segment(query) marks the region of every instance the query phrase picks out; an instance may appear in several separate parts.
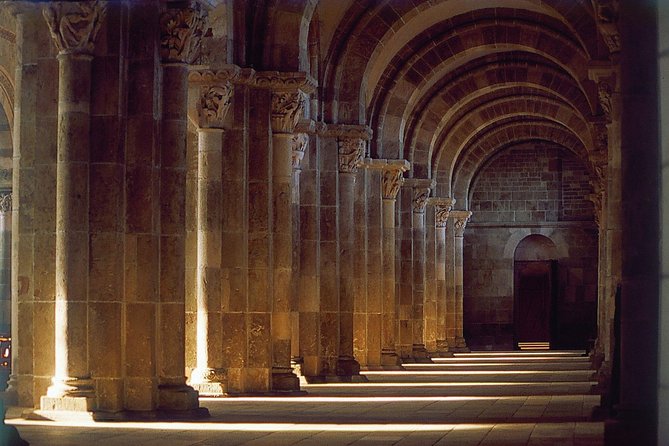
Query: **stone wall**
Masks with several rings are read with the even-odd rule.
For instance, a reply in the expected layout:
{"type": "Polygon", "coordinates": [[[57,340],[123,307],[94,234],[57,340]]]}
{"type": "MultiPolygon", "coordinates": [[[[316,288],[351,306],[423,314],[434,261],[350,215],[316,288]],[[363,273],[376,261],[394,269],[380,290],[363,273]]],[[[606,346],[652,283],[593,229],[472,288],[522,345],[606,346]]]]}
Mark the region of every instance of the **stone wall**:
{"type": "Polygon", "coordinates": [[[597,290],[597,230],[593,222],[593,206],[585,197],[590,193],[585,166],[574,156],[558,147],[539,144],[524,144],[504,151],[487,165],[480,174],[473,189],[471,206],[473,211],[472,221],[466,228],[464,255],[464,310],[465,338],[472,349],[508,349],[513,347],[514,325],[514,255],[517,245],[530,234],[540,234],[550,239],[556,245],[558,253],[558,283],[555,330],[553,344],[567,348],[585,348],[587,340],[595,337],[597,290]]]}

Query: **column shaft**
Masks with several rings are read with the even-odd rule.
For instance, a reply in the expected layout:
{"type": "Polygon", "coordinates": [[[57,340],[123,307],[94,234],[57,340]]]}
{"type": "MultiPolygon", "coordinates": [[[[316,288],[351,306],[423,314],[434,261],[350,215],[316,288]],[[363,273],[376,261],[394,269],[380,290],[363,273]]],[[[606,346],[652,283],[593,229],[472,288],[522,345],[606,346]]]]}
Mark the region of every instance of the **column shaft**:
{"type": "Polygon", "coordinates": [[[436,253],[436,286],[437,312],[436,341],[437,353],[442,354],[448,352],[447,313],[447,296],[446,269],[446,225],[444,221],[444,224],[437,224],[435,231],[436,253]]]}
{"type": "Polygon", "coordinates": [[[430,202],[425,211],[425,288],[424,319],[424,342],[426,350],[432,355],[437,353],[437,291],[436,268],[436,240],[435,217],[435,206],[430,202]]]}
{"type": "Polygon", "coordinates": [[[338,180],[339,204],[338,233],[339,237],[340,269],[339,274],[339,353],[337,374],[346,376],[359,374],[359,365],[353,355],[353,310],[355,294],[354,289],[354,267],[355,261],[354,254],[355,244],[354,228],[355,172],[340,172],[338,180]]]}
{"type": "MultiPolygon", "coordinates": [[[[74,396],[93,397],[93,391],[88,362],[87,290],[88,282],[88,187],[90,136],[90,109],[91,55],[76,53],[64,53],[59,55],[58,141],[57,145],[56,260],[55,352],[55,377],[47,395],[53,399],[43,399],[41,406],[46,410],[59,408],[56,398],[74,396]]],[[[92,398],[77,408],[85,410],[92,409],[92,398]]]]}
{"type": "Polygon", "coordinates": [[[292,283],[293,241],[292,196],[291,186],[292,180],[292,134],[274,132],[272,138],[272,207],[273,211],[272,230],[273,272],[273,301],[272,324],[273,370],[273,390],[299,390],[299,382],[296,376],[292,373],[291,365],[291,304],[293,288],[292,283]]]}
{"type": "Polygon", "coordinates": [[[383,282],[383,291],[382,340],[382,361],[384,366],[396,366],[400,363],[396,350],[396,332],[397,318],[396,285],[397,281],[396,274],[396,244],[395,207],[396,199],[394,198],[384,198],[382,203],[383,219],[382,223],[383,227],[382,252],[383,282]]]}
{"type": "Polygon", "coordinates": [[[425,209],[421,211],[414,210],[412,217],[412,268],[413,274],[412,313],[411,317],[412,331],[412,355],[414,359],[422,359],[427,357],[427,353],[425,345],[424,332],[425,281],[426,268],[425,209]]]}
{"type": "Polygon", "coordinates": [[[225,392],[221,334],[222,330],[221,299],[221,236],[222,151],[223,129],[201,128],[198,132],[197,216],[196,309],[196,367],[191,376],[191,385],[203,395],[217,395],[225,392]]]}

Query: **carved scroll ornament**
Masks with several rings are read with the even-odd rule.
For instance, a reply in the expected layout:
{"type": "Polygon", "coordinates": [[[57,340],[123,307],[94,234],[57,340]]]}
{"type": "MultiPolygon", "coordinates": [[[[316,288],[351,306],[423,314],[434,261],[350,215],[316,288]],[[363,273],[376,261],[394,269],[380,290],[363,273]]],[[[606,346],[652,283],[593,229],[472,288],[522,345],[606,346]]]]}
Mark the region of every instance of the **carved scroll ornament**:
{"type": "Polygon", "coordinates": [[[404,181],[403,170],[399,169],[391,169],[385,171],[383,175],[382,182],[382,191],[384,199],[395,199],[404,181]]]}
{"type": "Polygon", "coordinates": [[[1,194],[0,195],[0,214],[11,212],[12,208],[12,194],[10,193],[3,193],[1,194]]]}
{"type": "Polygon", "coordinates": [[[472,214],[472,211],[451,211],[450,216],[453,220],[453,226],[456,237],[463,237],[466,226],[472,214]]]}
{"type": "Polygon", "coordinates": [[[414,193],[412,202],[412,206],[413,212],[417,213],[421,213],[425,211],[425,209],[430,192],[430,188],[416,187],[414,189],[414,193]]]}

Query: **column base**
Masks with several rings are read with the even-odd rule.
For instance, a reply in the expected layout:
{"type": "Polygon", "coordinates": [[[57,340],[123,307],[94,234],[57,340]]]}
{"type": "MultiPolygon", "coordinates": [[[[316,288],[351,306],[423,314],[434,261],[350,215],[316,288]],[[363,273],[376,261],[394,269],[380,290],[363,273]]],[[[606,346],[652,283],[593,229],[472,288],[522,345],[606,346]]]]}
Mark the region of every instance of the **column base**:
{"type": "Polygon", "coordinates": [[[300,381],[297,375],[293,373],[292,369],[287,367],[283,368],[276,367],[272,369],[272,392],[301,392],[300,387],[300,381]]]}
{"type": "Polygon", "coordinates": [[[227,378],[224,369],[204,368],[197,368],[192,371],[189,384],[194,390],[198,392],[199,396],[206,396],[210,397],[214,396],[224,396],[227,392],[227,378]]]}
{"type": "Polygon", "coordinates": [[[294,374],[299,377],[303,375],[302,370],[302,366],[304,362],[304,358],[297,356],[299,357],[295,357],[291,358],[291,368],[294,374]]]}
{"type": "Polygon", "coordinates": [[[381,369],[394,368],[401,369],[401,361],[399,357],[395,351],[388,349],[387,350],[383,349],[381,355],[381,369]]]}
{"type": "Polygon", "coordinates": [[[339,356],[337,364],[337,376],[344,377],[360,375],[360,364],[353,357],[349,356],[339,356]]]}
{"type": "MultiPolygon", "coordinates": [[[[307,376],[301,377],[307,384],[317,384],[340,383],[361,383],[368,382],[368,378],[366,376],[357,374],[359,375],[351,375],[347,376],[341,375],[329,375],[307,376]]],[[[383,368],[379,370],[386,370],[386,368],[383,368]]]]}
{"type": "Polygon", "coordinates": [[[158,386],[158,411],[165,411],[190,412],[199,409],[198,392],[190,386],[183,384],[163,384],[158,386]]]}
{"type": "Polygon", "coordinates": [[[416,363],[428,363],[432,362],[429,354],[426,349],[424,344],[413,344],[412,349],[412,354],[411,359],[416,363]]]}
{"type": "Polygon", "coordinates": [[[464,337],[456,337],[455,342],[455,346],[449,350],[458,353],[467,353],[471,352],[471,351],[467,345],[465,340],[464,337]]]}
{"type": "Polygon", "coordinates": [[[47,391],[47,395],[40,397],[40,410],[35,412],[50,419],[67,419],[78,418],[92,419],[92,413],[96,408],[96,403],[93,381],[88,378],[53,378],[52,384],[47,391]]]}
{"type": "Polygon", "coordinates": [[[7,383],[7,387],[4,391],[0,392],[0,401],[4,402],[5,406],[14,406],[18,405],[18,381],[15,375],[10,375],[7,383]]]}

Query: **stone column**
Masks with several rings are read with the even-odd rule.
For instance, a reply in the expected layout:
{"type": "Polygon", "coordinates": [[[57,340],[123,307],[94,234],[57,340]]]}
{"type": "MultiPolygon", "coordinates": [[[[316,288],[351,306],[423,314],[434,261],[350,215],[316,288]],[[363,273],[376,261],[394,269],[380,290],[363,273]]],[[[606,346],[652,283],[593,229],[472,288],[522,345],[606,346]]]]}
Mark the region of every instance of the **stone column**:
{"type": "Polygon", "coordinates": [[[58,109],[56,231],[56,291],[55,314],[55,373],[47,394],[41,398],[40,408],[47,411],[62,410],[91,411],[95,409],[95,392],[90,374],[88,334],[89,194],[88,185],[89,168],[90,132],[91,65],[95,38],[106,15],[106,8],[97,3],[72,2],[50,4],[43,9],[44,15],[58,50],[59,71],[58,90],[58,109]]]}
{"type": "Polygon", "coordinates": [[[160,148],[160,273],[158,319],[157,363],[158,371],[158,409],[190,411],[198,408],[198,392],[186,385],[185,368],[185,228],[186,155],[188,96],[188,65],[194,62],[199,55],[201,42],[206,16],[197,3],[186,2],[187,7],[167,9],[161,16],[161,54],[163,78],[161,143],[160,148]]]}
{"type": "Polygon", "coordinates": [[[447,235],[446,228],[449,215],[455,200],[450,198],[432,198],[429,203],[435,206],[435,236],[436,254],[435,269],[436,291],[436,350],[435,355],[440,356],[446,356],[449,351],[447,328],[447,294],[446,271],[446,258],[447,252],[446,239],[447,235]]]}
{"type": "Polygon", "coordinates": [[[454,274],[455,296],[455,345],[453,351],[460,352],[468,352],[469,350],[464,339],[463,326],[463,243],[465,227],[472,214],[471,211],[454,210],[449,213],[453,223],[454,233],[454,274]]]}
{"type": "Polygon", "coordinates": [[[396,270],[396,199],[399,191],[404,181],[403,173],[409,169],[409,163],[404,160],[388,160],[383,170],[382,185],[382,209],[383,215],[382,225],[383,229],[382,242],[383,287],[382,306],[383,310],[381,339],[382,351],[382,366],[394,368],[399,366],[400,360],[396,350],[397,317],[396,270]]]}
{"type": "Polygon", "coordinates": [[[339,354],[337,370],[337,375],[346,377],[359,375],[360,366],[353,356],[353,313],[355,293],[354,285],[355,241],[354,201],[356,172],[364,157],[366,145],[366,135],[356,135],[352,133],[339,136],[338,141],[339,166],[338,187],[338,225],[340,266],[339,281],[339,354]]]}
{"type": "Polygon", "coordinates": [[[315,83],[306,73],[285,73],[265,72],[257,74],[257,84],[271,89],[272,165],[271,205],[272,209],[271,229],[272,241],[272,291],[273,295],[272,310],[272,349],[273,353],[272,376],[272,390],[277,391],[299,391],[299,378],[292,372],[291,361],[291,305],[293,289],[293,218],[292,199],[294,130],[304,111],[308,95],[315,89],[315,83]]]}
{"type": "Polygon", "coordinates": [[[412,190],[412,200],[411,204],[412,212],[411,232],[412,248],[412,304],[411,308],[412,358],[417,361],[424,361],[429,359],[425,346],[424,335],[424,317],[426,274],[426,240],[425,219],[426,207],[431,188],[434,187],[434,181],[429,179],[413,179],[404,181],[412,190]]]}
{"type": "MultiPolygon", "coordinates": [[[[302,238],[302,223],[300,207],[300,181],[302,169],[301,165],[307,151],[309,143],[309,135],[305,133],[295,133],[291,139],[293,173],[291,203],[293,224],[292,272],[293,272],[291,299],[291,365],[294,372],[298,375],[302,374],[301,368],[303,361],[300,344],[300,292],[301,279],[300,281],[302,238]]],[[[309,121],[309,130],[313,131],[313,121],[309,121]]],[[[306,292],[313,292],[313,289],[306,292]]]]}
{"type": "Polygon", "coordinates": [[[238,67],[231,67],[226,70],[193,72],[188,76],[197,93],[196,103],[198,126],[196,220],[197,218],[196,238],[197,242],[196,261],[196,368],[191,372],[190,385],[202,395],[219,396],[226,392],[226,376],[223,368],[221,279],[222,223],[222,148],[227,116],[233,93],[233,87],[230,82],[239,72],[238,67]]]}

